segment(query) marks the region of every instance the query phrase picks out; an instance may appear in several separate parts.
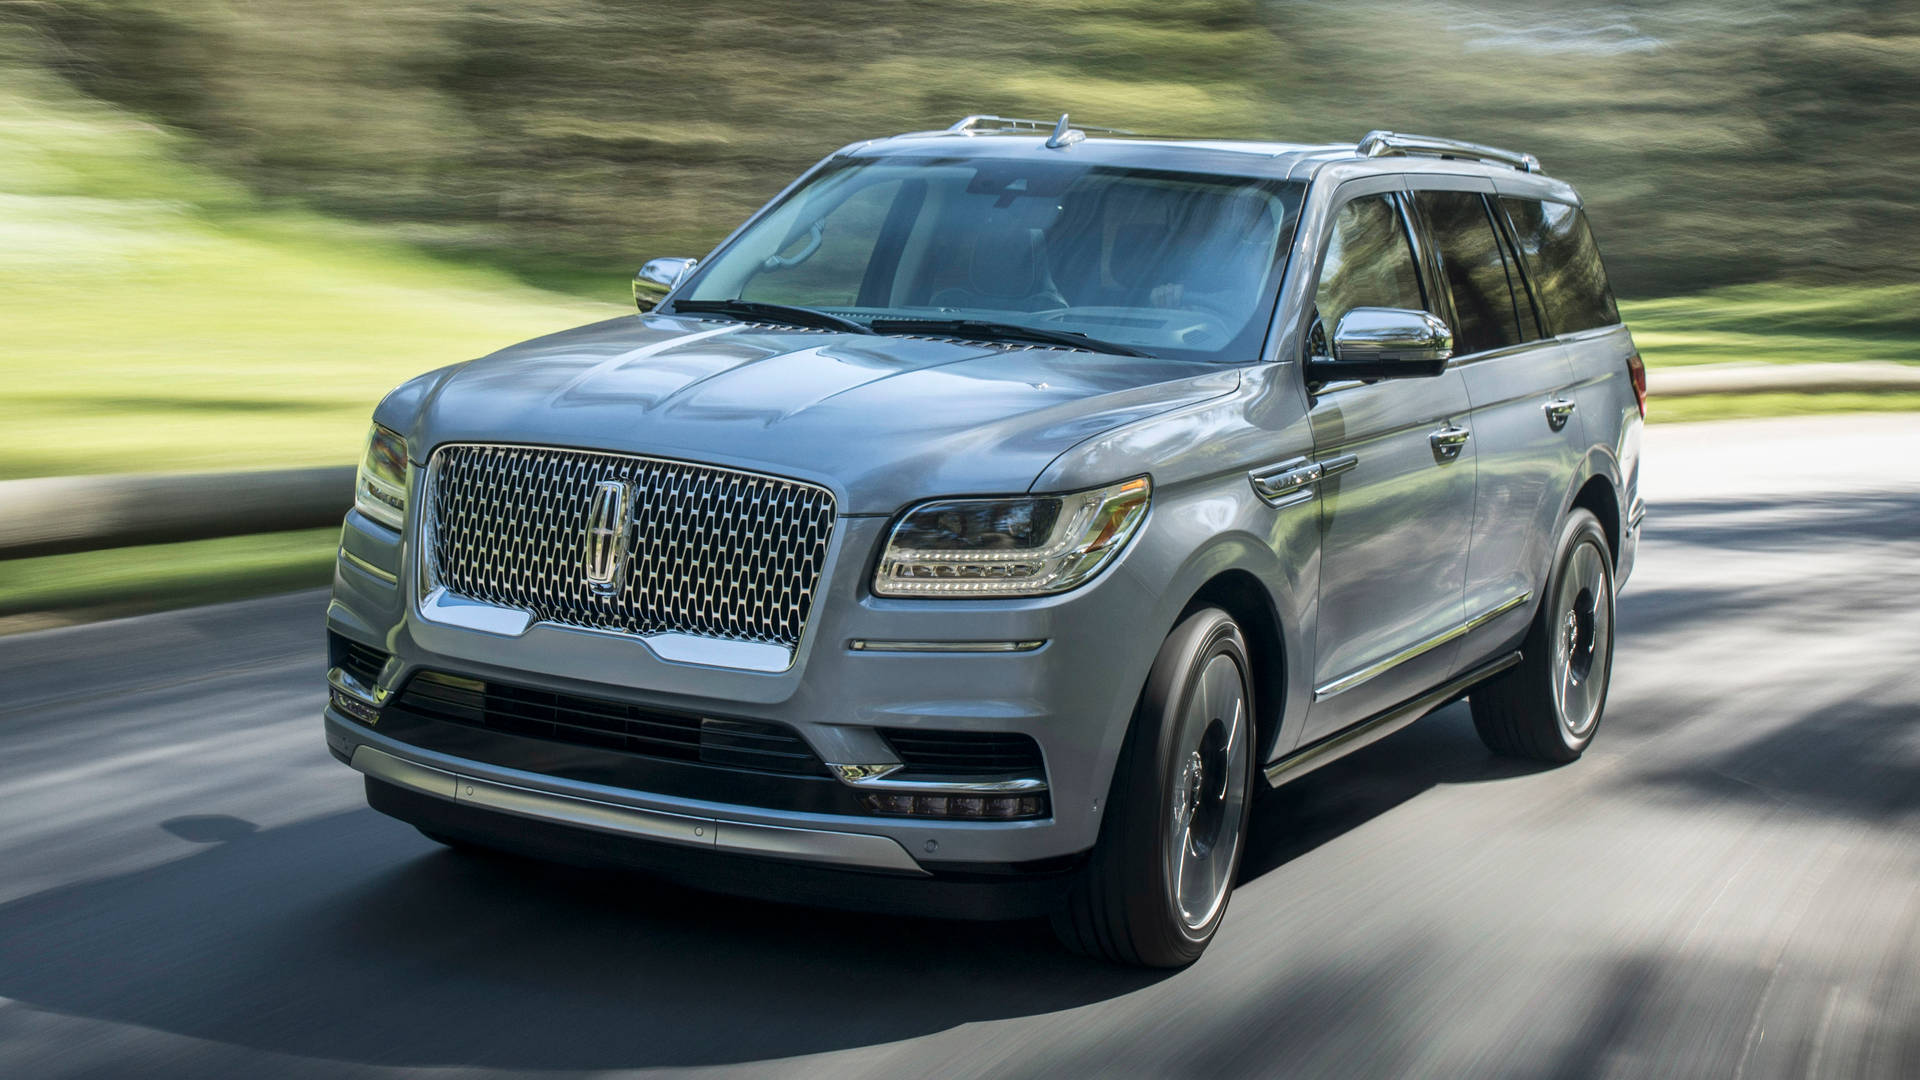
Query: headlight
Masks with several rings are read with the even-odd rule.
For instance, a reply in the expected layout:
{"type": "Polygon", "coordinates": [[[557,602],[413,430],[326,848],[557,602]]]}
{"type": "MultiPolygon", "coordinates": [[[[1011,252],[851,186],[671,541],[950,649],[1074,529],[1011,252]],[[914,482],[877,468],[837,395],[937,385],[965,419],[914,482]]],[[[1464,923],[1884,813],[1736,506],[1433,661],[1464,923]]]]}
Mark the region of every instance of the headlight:
{"type": "Polygon", "coordinates": [[[404,522],[408,484],[409,464],[406,444],[401,436],[377,424],[371,427],[367,448],[356,477],[355,506],[366,516],[399,530],[404,522]]]}
{"type": "Polygon", "coordinates": [[[1066,495],[996,499],[953,499],[924,503],[910,509],[892,530],[872,585],[876,595],[974,597],[1043,595],[1069,590],[1089,579],[1123,549],[1147,513],[1152,485],[1144,476],[1110,486],[1066,495]]]}

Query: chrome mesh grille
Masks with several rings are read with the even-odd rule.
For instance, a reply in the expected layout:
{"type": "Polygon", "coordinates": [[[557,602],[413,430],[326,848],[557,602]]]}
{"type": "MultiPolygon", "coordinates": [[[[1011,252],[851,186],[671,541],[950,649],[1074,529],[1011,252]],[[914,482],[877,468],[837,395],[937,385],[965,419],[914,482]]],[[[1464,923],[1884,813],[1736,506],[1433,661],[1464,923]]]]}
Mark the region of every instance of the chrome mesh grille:
{"type": "Polygon", "coordinates": [[[832,494],[814,485],[750,473],[638,456],[516,446],[458,445],[438,449],[432,462],[430,559],[435,580],[450,592],[484,602],[531,611],[537,620],[644,635],[669,632],[797,646],[816,594],[835,520],[832,494]],[[627,530],[629,556],[613,589],[595,591],[586,580],[587,517],[595,485],[611,480],[629,484],[632,521],[627,530]]]}

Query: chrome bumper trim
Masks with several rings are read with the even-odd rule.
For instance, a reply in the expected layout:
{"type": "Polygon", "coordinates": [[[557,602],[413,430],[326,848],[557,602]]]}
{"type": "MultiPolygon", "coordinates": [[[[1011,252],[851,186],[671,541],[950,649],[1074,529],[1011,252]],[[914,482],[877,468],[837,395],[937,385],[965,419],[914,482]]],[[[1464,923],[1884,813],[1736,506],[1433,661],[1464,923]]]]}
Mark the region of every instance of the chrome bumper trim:
{"type": "Polygon", "coordinates": [[[1046,792],[1046,780],[1030,777],[979,779],[960,779],[939,777],[896,779],[891,776],[905,767],[901,762],[877,764],[828,764],[828,768],[844,783],[859,790],[896,793],[964,795],[1031,794],[1046,792]]]}
{"type": "Polygon", "coordinates": [[[496,605],[464,597],[441,586],[434,586],[420,600],[416,609],[422,619],[447,626],[507,637],[519,637],[538,625],[572,632],[605,635],[638,642],[663,661],[674,663],[776,674],[791,667],[795,652],[780,644],[713,638],[677,632],[635,634],[558,622],[536,621],[532,613],[522,609],[496,605]]]}
{"type": "Polygon", "coordinates": [[[341,668],[335,667],[329,669],[326,676],[330,688],[342,694],[376,708],[381,707],[392,691],[373,687],[367,687],[358,679],[341,668]]]}
{"type": "Polygon", "coordinates": [[[343,546],[338,549],[339,557],[356,568],[390,585],[398,585],[398,575],[382,569],[348,550],[343,546]]]}
{"type": "Polygon", "coordinates": [[[923,641],[855,639],[849,642],[850,649],[859,652],[956,653],[1019,653],[1035,651],[1046,645],[1047,640],[987,641],[923,641]]]}
{"type": "Polygon", "coordinates": [[[349,764],[363,774],[410,790],[464,804],[536,820],[645,839],[753,855],[922,875],[926,874],[898,842],[884,836],[785,826],[774,826],[658,811],[500,783],[428,766],[365,744],[355,747],[349,764]]]}

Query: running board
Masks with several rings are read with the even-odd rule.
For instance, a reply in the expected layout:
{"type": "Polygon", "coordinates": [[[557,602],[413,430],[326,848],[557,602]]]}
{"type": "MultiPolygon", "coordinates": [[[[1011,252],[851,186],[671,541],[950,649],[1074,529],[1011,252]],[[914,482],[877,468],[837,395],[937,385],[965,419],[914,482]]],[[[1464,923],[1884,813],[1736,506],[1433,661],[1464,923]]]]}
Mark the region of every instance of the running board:
{"type": "Polygon", "coordinates": [[[1269,786],[1275,786],[1362,748],[1398,731],[1462,694],[1473,686],[1519,663],[1523,655],[1517,650],[1476,668],[1424,694],[1359,722],[1296,751],[1265,769],[1269,786]]]}

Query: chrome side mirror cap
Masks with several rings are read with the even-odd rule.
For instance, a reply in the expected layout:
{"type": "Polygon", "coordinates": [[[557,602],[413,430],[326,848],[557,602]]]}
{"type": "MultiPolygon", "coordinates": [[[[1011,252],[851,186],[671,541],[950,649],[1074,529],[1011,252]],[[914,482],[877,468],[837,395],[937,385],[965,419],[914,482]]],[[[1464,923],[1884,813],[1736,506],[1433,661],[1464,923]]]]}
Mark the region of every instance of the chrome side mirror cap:
{"type": "Polygon", "coordinates": [[[1438,376],[1453,353],[1453,334],[1444,321],[1427,312],[1408,309],[1361,307],[1347,311],[1335,327],[1330,344],[1331,357],[1311,357],[1307,364],[1307,377],[1317,382],[1344,379],[1373,379],[1438,376]]]}
{"type": "Polygon", "coordinates": [[[651,311],[689,273],[698,265],[698,259],[669,257],[650,260],[639,269],[633,281],[633,294],[637,309],[642,312],[651,311]]]}

